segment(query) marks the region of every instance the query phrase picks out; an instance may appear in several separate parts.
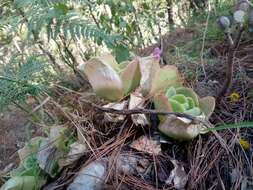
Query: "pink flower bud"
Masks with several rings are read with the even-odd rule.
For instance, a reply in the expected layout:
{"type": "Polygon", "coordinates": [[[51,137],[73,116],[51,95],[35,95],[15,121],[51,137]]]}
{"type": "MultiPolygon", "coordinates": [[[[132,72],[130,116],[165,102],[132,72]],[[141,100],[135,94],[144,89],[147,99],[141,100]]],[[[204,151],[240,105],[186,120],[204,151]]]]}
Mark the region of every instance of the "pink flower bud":
{"type": "Polygon", "coordinates": [[[159,48],[157,47],[153,50],[152,54],[156,59],[160,59],[161,58],[162,50],[159,48]]]}

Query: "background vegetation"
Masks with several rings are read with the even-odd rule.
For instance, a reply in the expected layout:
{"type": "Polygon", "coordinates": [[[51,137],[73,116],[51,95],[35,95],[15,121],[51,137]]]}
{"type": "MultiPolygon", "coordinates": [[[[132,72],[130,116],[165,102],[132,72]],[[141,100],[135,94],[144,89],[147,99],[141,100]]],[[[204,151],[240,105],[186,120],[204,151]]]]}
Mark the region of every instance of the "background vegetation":
{"type": "MultiPolygon", "coordinates": [[[[217,19],[221,16],[231,16],[234,12],[234,6],[238,0],[100,0],[0,0],[0,122],[4,127],[0,126],[0,148],[4,154],[0,155],[0,169],[13,161],[9,156],[24,146],[24,142],[34,136],[48,135],[51,128],[62,126],[72,129],[74,135],[77,130],[79,135],[75,139],[84,138],[90,149],[76,168],[67,169],[59,175],[67,173],[76,173],[79,166],[102,157],[113,158],[124,150],[122,146],[128,150],[130,141],[135,141],[140,135],[156,137],[158,119],[151,115],[152,128],[146,128],[134,127],[127,116],[123,124],[119,122],[106,123],[102,122],[100,113],[82,101],[83,96],[91,98],[86,90],[89,86],[85,77],[77,68],[79,64],[105,52],[111,52],[116,58],[119,63],[136,56],[143,56],[150,55],[155,47],[159,47],[162,51],[161,64],[176,65],[184,79],[184,86],[191,87],[200,97],[217,95],[217,91],[221,88],[225,80],[229,46],[223,31],[217,25],[217,19]],[[16,137],[22,139],[23,144],[9,148],[15,139],[12,134],[16,137]],[[8,122],[2,124],[2,117],[8,122]]],[[[245,25],[245,30],[239,45],[233,49],[234,71],[229,91],[223,96],[221,101],[216,101],[215,111],[210,118],[210,122],[217,128],[210,128],[211,133],[200,135],[193,140],[186,143],[167,139],[161,155],[156,156],[152,155],[152,174],[148,180],[122,177],[123,184],[139,185],[141,189],[151,189],[160,185],[166,184],[172,167],[172,158],[181,164],[188,176],[187,189],[243,189],[252,188],[252,151],[253,143],[252,122],[242,122],[253,120],[253,104],[252,33],[253,29],[245,25]],[[157,178],[163,182],[158,184],[157,178]]],[[[49,181],[58,185],[74,176],[67,176],[57,179],[50,178],[49,181]]],[[[120,188],[121,182],[117,176],[112,181],[112,189],[120,188]]],[[[72,133],[61,142],[68,144],[73,142],[72,133]]],[[[0,171],[0,183],[5,182],[6,177],[0,171]]]]}
{"type": "Polygon", "coordinates": [[[125,0],[124,1],[112,0],[2,0],[0,8],[0,29],[1,57],[0,61],[1,71],[0,82],[1,80],[0,101],[1,108],[12,103],[19,104],[26,94],[36,95],[43,90],[53,81],[64,81],[66,78],[64,73],[73,73],[80,78],[76,66],[81,62],[86,60],[95,55],[105,51],[110,51],[114,53],[118,61],[120,62],[129,58],[130,52],[136,52],[137,49],[143,49],[160,40],[162,36],[171,32],[176,28],[187,28],[191,27],[197,30],[199,35],[189,44],[184,44],[180,47],[175,48],[177,54],[185,59],[192,60],[200,58],[201,43],[204,34],[206,18],[209,14],[208,28],[205,40],[210,41],[215,40],[222,37],[219,30],[213,26],[218,16],[228,13],[233,1],[218,0],[202,1],[195,0],[189,1],[185,1],[163,0],[159,1],[125,0]]]}

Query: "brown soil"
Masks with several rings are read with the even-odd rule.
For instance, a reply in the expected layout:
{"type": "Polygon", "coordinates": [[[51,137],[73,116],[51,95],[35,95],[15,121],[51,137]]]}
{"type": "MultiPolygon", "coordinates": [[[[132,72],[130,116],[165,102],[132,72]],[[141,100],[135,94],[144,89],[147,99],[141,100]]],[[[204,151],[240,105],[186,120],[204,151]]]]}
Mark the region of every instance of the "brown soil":
{"type": "Polygon", "coordinates": [[[18,157],[17,150],[23,147],[25,143],[34,130],[29,124],[26,113],[18,109],[14,108],[9,108],[11,109],[0,114],[0,171],[4,170],[9,164],[14,163],[13,167],[14,166],[18,160],[18,157]]]}

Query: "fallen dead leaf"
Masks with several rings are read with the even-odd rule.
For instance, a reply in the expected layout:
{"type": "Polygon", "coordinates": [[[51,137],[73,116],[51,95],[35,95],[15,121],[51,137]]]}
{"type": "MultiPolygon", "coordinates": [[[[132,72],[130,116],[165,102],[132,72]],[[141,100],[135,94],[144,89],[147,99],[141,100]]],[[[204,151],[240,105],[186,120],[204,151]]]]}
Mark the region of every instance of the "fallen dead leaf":
{"type": "Polygon", "coordinates": [[[130,147],[135,149],[139,151],[151,154],[157,155],[161,153],[161,144],[157,141],[151,139],[146,136],[141,136],[141,137],[134,141],[133,142],[130,146],[130,147]]]}
{"type": "MultiPolygon", "coordinates": [[[[105,113],[105,120],[109,122],[119,122],[124,120],[125,118],[125,116],[123,115],[113,114],[109,113],[105,113]]],[[[126,108],[127,106],[127,101],[123,101],[119,103],[110,103],[103,106],[103,107],[108,108],[112,108],[118,110],[122,110],[126,108]]]]}
{"type": "Polygon", "coordinates": [[[166,184],[173,185],[177,190],[181,190],[185,189],[186,184],[188,180],[188,176],[185,171],[183,166],[176,160],[171,160],[172,164],[173,162],[174,168],[171,172],[169,177],[166,181],[166,184]]]}

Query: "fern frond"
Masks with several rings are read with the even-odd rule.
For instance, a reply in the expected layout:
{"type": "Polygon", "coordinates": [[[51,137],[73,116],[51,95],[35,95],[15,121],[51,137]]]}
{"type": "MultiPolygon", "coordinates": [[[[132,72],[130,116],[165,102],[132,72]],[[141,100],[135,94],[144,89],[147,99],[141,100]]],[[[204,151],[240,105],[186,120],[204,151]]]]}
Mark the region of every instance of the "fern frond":
{"type": "MultiPolygon", "coordinates": [[[[31,36],[33,32],[38,35],[45,30],[47,31],[48,39],[56,39],[59,34],[64,34],[65,38],[69,38],[73,39],[78,38],[92,39],[95,43],[100,44],[103,42],[107,47],[112,48],[112,47],[120,44],[123,38],[121,35],[117,34],[110,33],[100,28],[94,23],[86,17],[84,17],[82,11],[81,13],[78,9],[70,8],[69,2],[74,2],[67,0],[53,0],[49,1],[45,0],[16,0],[15,2],[17,7],[24,10],[25,17],[28,22],[28,36],[31,36]]],[[[81,1],[78,3],[90,3],[87,1],[81,1]]]]}
{"type": "Polygon", "coordinates": [[[35,96],[42,92],[45,88],[44,83],[45,81],[41,80],[40,75],[46,68],[47,65],[45,63],[41,58],[35,55],[31,55],[33,56],[28,57],[26,62],[20,66],[18,58],[14,60],[6,66],[0,74],[0,110],[3,110],[7,106],[12,103],[17,102],[24,101],[27,95],[31,95],[35,96]]]}

